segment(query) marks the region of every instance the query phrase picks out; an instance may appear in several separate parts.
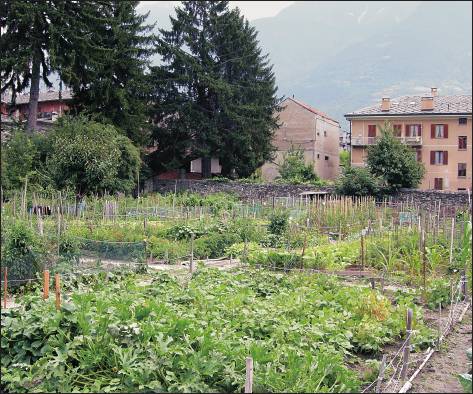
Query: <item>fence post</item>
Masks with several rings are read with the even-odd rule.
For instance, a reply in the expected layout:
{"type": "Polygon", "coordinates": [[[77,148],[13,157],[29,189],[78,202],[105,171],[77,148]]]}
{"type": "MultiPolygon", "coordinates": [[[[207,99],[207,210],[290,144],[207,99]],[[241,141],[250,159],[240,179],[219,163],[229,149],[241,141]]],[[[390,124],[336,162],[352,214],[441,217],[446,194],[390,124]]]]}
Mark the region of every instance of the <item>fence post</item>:
{"type": "Polygon", "coordinates": [[[467,279],[465,270],[463,270],[461,278],[461,288],[462,292],[463,300],[466,300],[467,298],[467,279]]]}
{"type": "Polygon", "coordinates": [[[378,374],[377,382],[376,386],[375,393],[379,393],[381,392],[381,388],[382,382],[384,378],[385,369],[386,365],[386,355],[383,355],[379,371],[379,376],[378,374]]]}
{"type": "Polygon", "coordinates": [[[426,231],[422,230],[421,239],[422,237],[422,264],[423,284],[423,299],[425,303],[426,301],[427,290],[426,287],[426,241],[425,232],[426,231]]]}
{"type": "Polygon", "coordinates": [[[452,263],[453,253],[454,234],[455,224],[455,219],[456,218],[452,217],[451,229],[450,240],[449,260],[450,267],[452,263]]]}
{"type": "Polygon", "coordinates": [[[253,361],[252,357],[247,357],[246,360],[246,370],[245,389],[245,393],[252,393],[253,387],[253,361]]]}
{"type": "Polygon", "coordinates": [[[7,272],[8,268],[6,266],[4,269],[4,309],[6,309],[7,305],[7,297],[8,285],[8,281],[7,283],[8,277],[7,272]]]}
{"type": "Polygon", "coordinates": [[[194,270],[194,235],[192,232],[191,237],[191,255],[189,267],[191,275],[192,274],[194,270]]]}
{"type": "Polygon", "coordinates": [[[437,345],[437,349],[440,350],[440,340],[442,333],[441,327],[442,311],[442,305],[440,301],[439,305],[439,309],[438,326],[438,336],[437,345]]]}
{"type": "Polygon", "coordinates": [[[407,373],[408,369],[409,358],[410,348],[410,338],[412,331],[412,319],[413,313],[412,309],[408,309],[407,311],[406,328],[406,342],[404,346],[403,353],[403,363],[401,371],[401,375],[400,377],[402,382],[405,382],[406,380],[407,373]]]}
{"type": "Polygon", "coordinates": [[[49,270],[44,270],[43,273],[43,299],[48,299],[49,295],[49,270]]]}
{"type": "Polygon", "coordinates": [[[374,291],[375,287],[375,280],[374,278],[370,278],[371,289],[372,288],[374,291]]]}
{"type": "Polygon", "coordinates": [[[60,288],[60,276],[57,272],[55,275],[55,285],[56,303],[56,310],[59,310],[61,305],[60,288]]]}
{"type": "Polygon", "coordinates": [[[365,270],[364,269],[364,261],[365,257],[364,244],[364,235],[362,230],[361,239],[361,271],[365,270]]]}

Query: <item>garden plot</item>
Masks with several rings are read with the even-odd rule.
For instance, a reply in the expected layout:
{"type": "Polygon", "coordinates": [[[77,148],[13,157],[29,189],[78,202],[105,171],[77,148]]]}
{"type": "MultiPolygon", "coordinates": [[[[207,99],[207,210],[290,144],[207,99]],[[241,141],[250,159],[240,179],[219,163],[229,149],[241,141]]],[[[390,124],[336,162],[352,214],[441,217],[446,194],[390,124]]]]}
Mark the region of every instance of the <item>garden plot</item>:
{"type": "MultiPolygon", "coordinates": [[[[2,316],[2,385],[12,391],[147,391],[213,391],[238,392],[243,388],[245,377],[245,358],[250,355],[254,361],[254,391],[280,391],[318,392],[359,391],[371,376],[359,376],[350,365],[359,355],[376,354],[390,343],[395,343],[404,335],[406,308],[415,306],[400,300],[394,305],[375,290],[341,286],[336,279],[299,274],[286,275],[256,270],[240,270],[230,273],[202,268],[184,285],[165,273],[152,274],[150,282],[140,283],[139,277],[132,275],[105,281],[99,279],[74,284],[58,313],[52,300],[43,300],[39,292],[24,298],[25,305],[2,316]]],[[[431,343],[434,334],[424,326],[421,310],[417,308],[415,323],[418,332],[412,340],[416,347],[423,348],[431,343]]]]}

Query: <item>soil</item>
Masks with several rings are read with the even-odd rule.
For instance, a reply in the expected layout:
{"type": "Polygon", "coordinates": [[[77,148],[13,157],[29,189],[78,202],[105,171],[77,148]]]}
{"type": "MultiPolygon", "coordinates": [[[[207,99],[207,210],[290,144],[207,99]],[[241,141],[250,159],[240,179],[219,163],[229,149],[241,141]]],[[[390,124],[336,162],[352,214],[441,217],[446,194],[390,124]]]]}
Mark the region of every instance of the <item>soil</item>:
{"type": "Polygon", "coordinates": [[[462,393],[463,390],[456,375],[466,373],[472,368],[466,354],[466,350],[472,347],[472,313],[471,306],[463,318],[462,322],[457,324],[445,339],[440,351],[434,353],[417,377],[413,380],[413,385],[409,392],[418,393],[462,393]]]}

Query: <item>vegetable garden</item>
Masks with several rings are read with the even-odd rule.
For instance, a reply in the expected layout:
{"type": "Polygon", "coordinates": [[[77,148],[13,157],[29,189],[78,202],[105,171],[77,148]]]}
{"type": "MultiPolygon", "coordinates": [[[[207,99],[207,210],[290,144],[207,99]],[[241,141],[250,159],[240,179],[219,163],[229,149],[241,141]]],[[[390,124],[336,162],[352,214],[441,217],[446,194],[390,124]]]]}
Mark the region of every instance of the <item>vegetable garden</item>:
{"type": "Polygon", "coordinates": [[[2,306],[15,306],[2,309],[2,390],[17,392],[242,392],[249,382],[244,359],[251,357],[253,365],[252,391],[257,392],[375,392],[381,387],[399,390],[421,361],[421,355],[436,347],[467,305],[471,288],[471,220],[468,210],[451,212],[441,207],[429,213],[413,202],[400,204],[366,198],[357,199],[329,197],[324,199],[274,198],[243,202],[230,195],[197,196],[192,194],[152,195],[139,198],[90,198],[79,204],[69,196],[24,195],[13,195],[2,207],[2,306]],[[443,327],[431,326],[424,317],[440,310],[449,317],[443,327]],[[231,263],[226,271],[209,267],[211,259],[225,259],[231,263]],[[45,298],[44,271],[59,278],[46,285],[52,296],[45,298]],[[402,356],[413,353],[403,372],[402,356]],[[38,211],[38,207],[50,207],[50,216],[38,211]],[[412,315],[411,325],[405,321],[409,310],[412,315]],[[54,291],[61,293],[58,306],[54,291]],[[381,369],[383,353],[388,359],[381,369]]]}

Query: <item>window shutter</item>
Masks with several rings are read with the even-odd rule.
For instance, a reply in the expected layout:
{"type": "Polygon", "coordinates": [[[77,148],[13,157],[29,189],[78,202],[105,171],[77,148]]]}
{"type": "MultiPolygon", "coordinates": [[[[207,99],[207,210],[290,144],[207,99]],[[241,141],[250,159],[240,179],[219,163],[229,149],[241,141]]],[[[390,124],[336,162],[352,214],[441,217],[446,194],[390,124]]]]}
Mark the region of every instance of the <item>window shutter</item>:
{"type": "Polygon", "coordinates": [[[434,178],[434,189],[437,190],[439,189],[439,181],[438,183],[439,178],[434,178]]]}
{"type": "Polygon", "coordinates": [[[431,126],[431,138],[435,138],[435,126],[433,123],[431,126]]]}
{"type": "Polygon", "coordinates": [[[448,151],[444,151],[443,154],[443,163],[444,165],[448,164],[448,151]]]}
{"type": "Polygon", "coordinates": [[[410,136],[410,130],[409,126],[411,126],[406,124],[405,127],[405,135],[406,137],[410,136]]]}
{"type": "Polygon", "coordinates": [[[420,123],[418,126],[418,135],[419,137],[422,136],[422,126],[420,123]]]}
{"type": "Polygon", "coordinates": [[[435,151],[431,151],[430,154],[430,164],[435,164],[435,151]]]}
{"type": "Polygon", "coordinates": [[[448,126],[446,123],[444,126],[444,138],[448,138],[448,126]]]}

